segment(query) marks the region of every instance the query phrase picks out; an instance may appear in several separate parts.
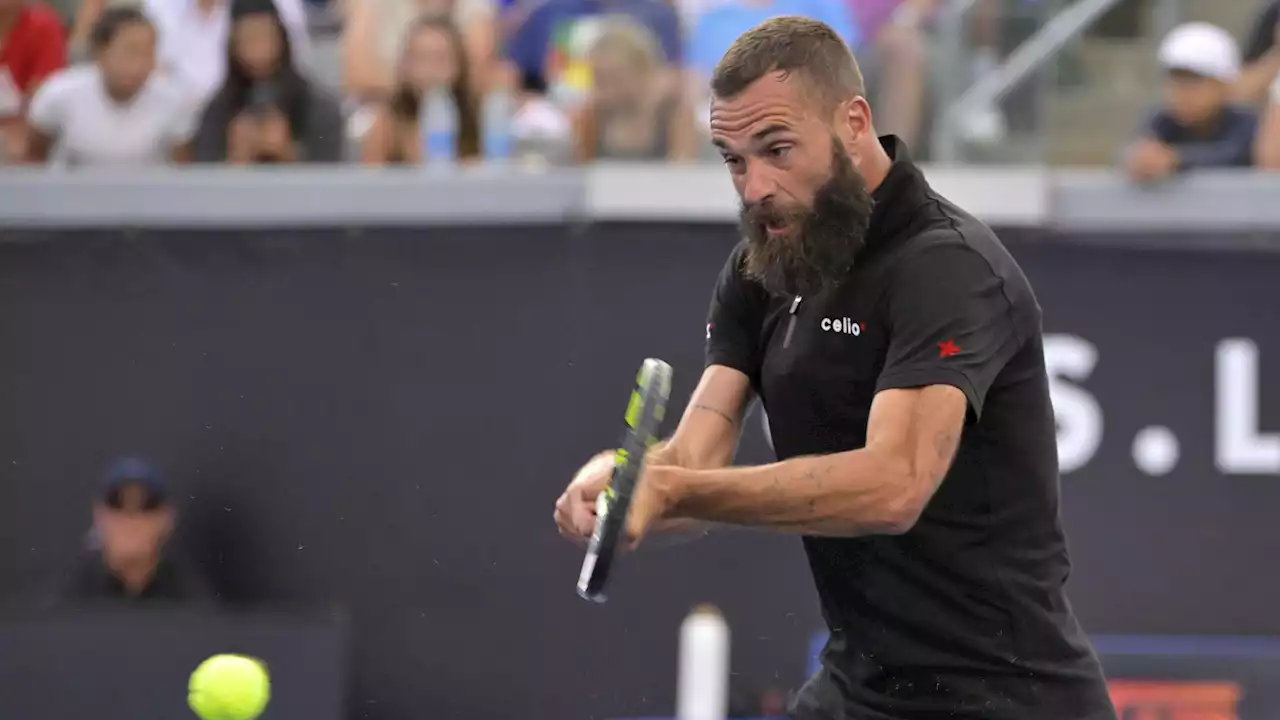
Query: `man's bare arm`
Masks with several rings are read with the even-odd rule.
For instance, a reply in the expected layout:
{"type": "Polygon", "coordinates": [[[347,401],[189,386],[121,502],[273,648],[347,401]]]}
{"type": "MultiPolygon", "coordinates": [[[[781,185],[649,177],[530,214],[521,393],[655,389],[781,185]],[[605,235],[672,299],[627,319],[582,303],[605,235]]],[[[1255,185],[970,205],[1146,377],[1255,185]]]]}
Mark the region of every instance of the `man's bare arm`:
{"type": "Polygon", "coordinates": [[[1267,89],[1280,70],[1280,47],[1273,47],[1254,62],[1248,64],[1242,69],[1233,89],[1237,100],[1246,104],[1254,104],[1264,97],[1267,89]]]}
{"type": "Polygon", "coordinates": [[[849,536],[904,533],[912,527],[947,472],[959,442],[967,410],[967,399],[961,390],[944,384],[922,388],[885,390],[876,395],[871,411],[866,448],[822,456],[807,456],[758,467],[698,470],[674,469],[658,474],[675,501],[668,517],[768,528],[810,535],[849,536]]]}
{"type": "MultiPolygon", "coordinates": [[[[705,471],[726,467],[733,458],[751,391],[748,378],[742,373],[727,367],[714,365],[706,369],[672,437],[648,450],[645,465],[649,468],[665,467],[682,472],[705,471]]],[[[595,524],[594,504],[599,493],[609,481],[615,449],[600,452],[586,463],[556,502],[554,518],[562,534],[576,542],[585,542],[595,524]]],[[[708,523],[676,519],[660,521],[652,530],[669,536],[700,534],[706,530],[708,523]]]]}
{"type": "MultiPolygon", "coordinates": [[[[723,366],[713,365],[706,368],[673,435],[648,453],[646,464],[674,466],[688,470],[713,470],[727,467],[732,460],[741,434],[744,418],[751,396],[750,380],[742,372],[723,366]]],[[[685,535],[704,531],[710,523],[686,518],[675,518],[661,522],[655,530],[661,533],[685,535]]]]}
{"type": "Polygon", "coordinates": [[[648,463],[672,465],[691,470],[707,470],[725,467],[731,462],[739,439],[746,409],[751,397],[749,379],[741,372],[724,366],[712,365],[705,370],[672,436],[648,454],[648,463]]]}

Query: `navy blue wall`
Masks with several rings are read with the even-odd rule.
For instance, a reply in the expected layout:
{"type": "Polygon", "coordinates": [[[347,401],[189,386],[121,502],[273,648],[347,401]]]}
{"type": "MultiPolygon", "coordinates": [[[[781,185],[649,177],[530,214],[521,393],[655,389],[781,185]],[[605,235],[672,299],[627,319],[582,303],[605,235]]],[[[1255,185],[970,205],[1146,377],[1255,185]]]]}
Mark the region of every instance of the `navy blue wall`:
{"type": "MultiPolygon", "coordinates": [[[[734,667],[744,682],[794,682],[804,670],[809,636],[820,622],[797,540],[733,532],[675,550],[648,549],[627,562],[608,605],[588,606],[573,591],[581,554],[555,536],[551,503],[580,461],[616,440],[619,414],[639,360],[660,356],[676,367],[675,418],[699,374],[710,288],[734,237],[728,226],[606,224],[573,228],[129,233],[49,232],[43,242],[0,244],[0,577],[17,592],[38,588],[75,553],[88,521],[88,498],[101,463],[121,452],[153,454],[182,487],[189,549],[234,602],[340,602],[351,610],[357,717],[508,719],[520,710],[555,719],[656,714],[672,709],[676,626],[693,602],[721,603],[734,627],[734,667]]],[[[1070,443],[1063,502],[1077,569],[1071,582],[1073,601],[1091,631],[1137,633],[1280,633],[1273,605],[1280,583],[1265,569],[1280,549],[1273,518],[1280,490],[1265,441],[1251,435],[1215,467],[1215,425],[1280,430],[1278,254],[1134,250],[1009,231],[1004,235],[1038,290],[1050,333],[1064,443],[1070,443]],[[1261,413],[1254,425],[1239,401],[1215,415],[1215,355],[1224,338],[1254,341],[1261,413]],[[1180,443],[1173,471],[1155,478],[1135,469],[1134,435],[1149,424],[1167,426],[1180,443]]],[[[741,457],[758,461],[769,456],[754,420],[741,457]]],[[[1221,350],[1238,371],[1251,351],[1247,342],[1221,350]]]]}

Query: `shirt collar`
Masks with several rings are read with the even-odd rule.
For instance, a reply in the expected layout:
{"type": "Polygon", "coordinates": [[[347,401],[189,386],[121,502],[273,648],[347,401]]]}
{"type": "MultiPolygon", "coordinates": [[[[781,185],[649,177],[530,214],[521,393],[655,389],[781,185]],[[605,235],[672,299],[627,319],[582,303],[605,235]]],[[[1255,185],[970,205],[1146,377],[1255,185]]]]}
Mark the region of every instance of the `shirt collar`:
{"type": "Polygon", "coordinates": [[[918,207],[931,200],[930,189],[922,173],[912,160],[905,144],[895,135],[886,135],[878,139],[892,161],[891,167],[884,180],[872,193],[874,207],[868,231],[867,244],[868,250],[900,235],[917,216],[918,207]]]}

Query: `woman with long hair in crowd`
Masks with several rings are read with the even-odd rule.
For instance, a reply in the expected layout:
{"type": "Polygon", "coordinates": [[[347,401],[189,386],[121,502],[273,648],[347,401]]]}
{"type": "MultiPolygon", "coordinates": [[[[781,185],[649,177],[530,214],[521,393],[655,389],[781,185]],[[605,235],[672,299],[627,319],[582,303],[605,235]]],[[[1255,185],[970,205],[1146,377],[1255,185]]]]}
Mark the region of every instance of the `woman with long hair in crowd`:
{"type": "Polygon", "coordinates": [[[623,17],[611,17],[606,20],[588,55],[591,71],[591,89],[586,100],[575,112],[573,126],[575,158],[579,163],[600,159],[637,160],[691,160],[698,154],[698,139],[693,112],[682,93],[667,78],[658,41],[647,28],[623,17]]]}
{"type": "Polygon", "coordinates": [[[495,2],[488,0],[341,0],[344,17],[341,52],[342,58],[343,88],[347,98],[363,105],[373,106],[387,99],[394,91],[399,79],[397,69],[403,45],[404,31],[418,18],[425,16],[445,16],[451,19],[461,36],[468,57],[469,79],[478,94],[492,85],[491,69],[495,64],[496,41],[495,26],[495,2]]]}
{"type": "Polygon", "coordinates": [[[476,98],[470,83],[470,66],[461,33],[448,16],[435,15],[422,17],[411,24],[405,36],[400,59],[396,89],[390,98],[380,106],[363,141],[362,159],[366,164],[415,164],[423,162],[419,128],[419,116],[424,95],[433,88],[447,87],[457,110],[456,156],[460,160],[475,159],[480,153],[480,121],[476,98]]]}
{"type": "Polygon", "coordinates": [[[122,5],[104,10],[89,32],[88,42],[93,61],[53,74],[35,94],[26,118],[31,130],[27,152],[28,160],[78,166],[146,166],[187,159],[195,112],[182,88],[156,72],[156,30],[140,9],[122,5]]]}
{"type": "Polygon", "coordinates": [[[344,122],[339,104],[295,68],[289,37],[272,0],[233,0],[231,11],[232,24],[228,45],[227,78],[205,109],[195,140],[195,160],[202,162],[227,162],[237,164],[307,162],[336,163],[342,160],[344,122]]]}

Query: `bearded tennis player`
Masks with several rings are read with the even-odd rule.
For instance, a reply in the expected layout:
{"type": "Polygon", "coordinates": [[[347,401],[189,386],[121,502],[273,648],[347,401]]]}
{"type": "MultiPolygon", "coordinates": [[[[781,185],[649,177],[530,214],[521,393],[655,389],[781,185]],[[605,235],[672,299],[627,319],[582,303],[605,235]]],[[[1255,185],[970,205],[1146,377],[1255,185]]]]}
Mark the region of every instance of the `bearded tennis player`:
{"type": "MultiPolygon", "coordinates": [[[[1055,426],[1044,360],[1040,307],[1022,271],[989,228],[933,191],[896,137],[877,137],[856,60],[831,28],[813,20],[782,16],[742,34],[713,71],[710,131],[741,199],[741,241],[720,273],[709,311],[705,371],[673,436],[651,453],[630,510],[627,530],[632,539],[691,523],[730,524],[801,535],[830,633],[819,670],[797,694],[790,713],[798,720],[1116,720],[1100,665],[1063,592],[1070,566],[1060,518],[1055,426]],[[779,463],[729,468],[751,396],[763,401],[779,463]]],[[[562,533],[580,541],[593,530],[592,504],[608,478],[609,458],[603,453],[587,463],[557,502],[555,516],[562,533]]]]}

